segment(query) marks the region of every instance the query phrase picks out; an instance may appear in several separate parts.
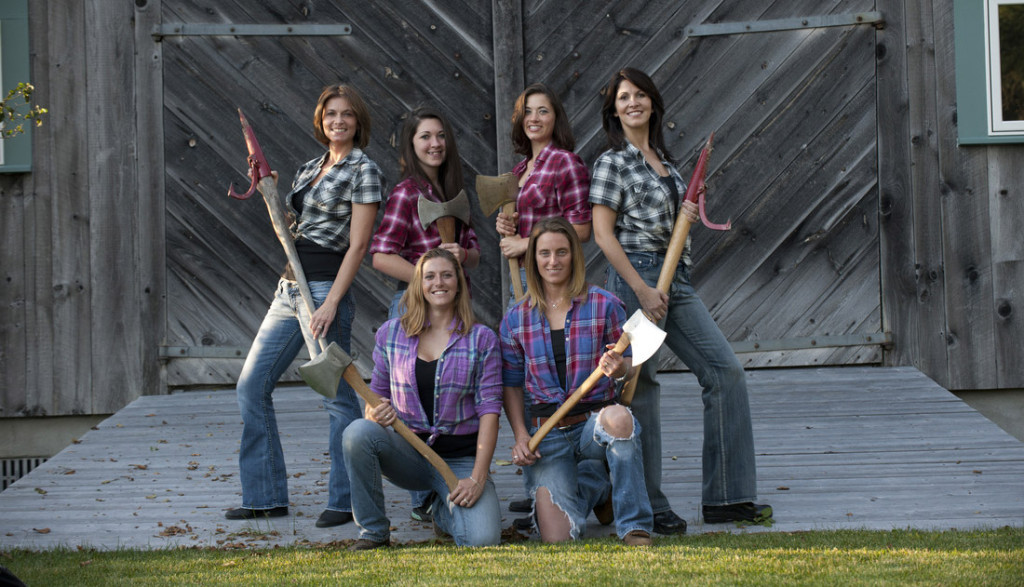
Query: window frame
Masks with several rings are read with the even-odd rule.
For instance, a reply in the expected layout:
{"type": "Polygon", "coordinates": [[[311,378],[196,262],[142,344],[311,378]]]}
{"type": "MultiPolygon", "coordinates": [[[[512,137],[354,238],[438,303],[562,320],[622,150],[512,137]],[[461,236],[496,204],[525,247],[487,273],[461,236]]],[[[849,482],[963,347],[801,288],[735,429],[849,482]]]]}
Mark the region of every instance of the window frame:
{"type": "MultiPolygon", "coordinates": [[[[0,89],[4,96],[20,82],[30,82],[28,18],[27,0],[0,0],[0,89]]],[[[30,172],[32,168],[32,123],[23,123],[24,132],[14,137],[0,140],[0,173],[17,173],[30,172]]]]}

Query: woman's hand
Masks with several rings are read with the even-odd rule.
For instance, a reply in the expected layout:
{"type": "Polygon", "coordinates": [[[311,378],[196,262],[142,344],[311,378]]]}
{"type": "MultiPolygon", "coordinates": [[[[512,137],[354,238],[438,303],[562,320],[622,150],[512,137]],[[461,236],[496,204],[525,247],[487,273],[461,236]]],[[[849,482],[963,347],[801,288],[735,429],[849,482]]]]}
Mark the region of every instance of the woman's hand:
{"type": "Polygon", "coordinates": [[[326,336],[329,329],[336,316],[337,309],[334,305],[327,303],[323,303],[312,315],[309,326],[314,339],[318,339],[326,336]]]}
{"type": "Polygon", "coordinates": [[[615,344],[609,344],[605,346],[608,350],[602,356],[599,361],[599,367],[605,375],[611,378],[616,379],[620,378],[626,375],[628,369],[621,354],[614,351],[615,344]]]}
{"type": "Polygon", "coordinates": [[[472,507],[479,499],[482,495],[486,479],[479,481],[471,477],[459,479],[455,490],[449,494],[448,499],[456,505],[468,508],[472,507]]]}
{"type": "Polygon", "coordinates": [[[528,239],[517,236],[506,236],[499,241],[499,246],[505,258],[519,258],[525,254],[528,246],[528,239]]]}
{"type": "Polygon", "coordinates": [[[397,419],[397,414],[392,405],[389,399],[381,399],[378,405],[366,410],[365,415],[367,419],[377,423],[386,428],[394,424],[397,419]]]}
{"type": "Polygon", "coordinates": [[[500,236],[515,236],[517,233],[518,213],[513,213],[512,215],[508,215],[503,212],[499,212],[496,219],[496,230],[500,236]]]}
{"type": "Polygon", "coordinates": [[[464,264],[468,255],[467,251],[457,243],[441,243],[438,247],[448,251],[453,254],[460,265],[464,264]]]}
{"type": "Polygon", "coordinates": [[[530,436],[524,434],[523,437],[517,439],[512,451],[512,463],[519,466],[528,466],[533,464],[542,457],[539,452],[530,452],[528,446],[530,436]]]}
{"type": "Polygon", "coordinates": [[[635,292],[643,310],[655,323],[664,318],[667,313],[668,305],[668,295],[653,287],[645,286],[641,290],[635,292]]]}
{"type": "MultiPolygon", "coordinates": [[[[680,211],[684,214],[691,224],[696,224],[699,220],[699,208],[697,203],[688,200],[684,200],[680,211]]],[[[702,186],[701,191],[705,190],[706,188],[702,186]]]]}

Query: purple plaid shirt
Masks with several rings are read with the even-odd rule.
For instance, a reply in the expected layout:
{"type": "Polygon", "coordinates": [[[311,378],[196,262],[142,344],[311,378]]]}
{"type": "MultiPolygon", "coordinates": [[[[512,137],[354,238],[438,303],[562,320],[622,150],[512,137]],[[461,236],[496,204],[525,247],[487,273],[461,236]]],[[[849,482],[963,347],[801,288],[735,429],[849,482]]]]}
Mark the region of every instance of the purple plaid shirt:
{"type": "MultiPolygon", "coordinates": [[[[441,200],[435,193],[432,186],[413,177],[408,177],[395,186],[387,199],[382,220],[372,240],[369,253],[397,254],[414,265],[424,253],[440,245],[441,240],[435,223],[424,230],[418,216],[418,199],[422,196],[437,203],[441,200]]],[[[479,249],[479,244],[474,231],[468,225],[461,225],[459,245],[466,249],[479,249]]]]}
{"type": "MultiPolygon", "coordinates": [[[[615,344],[622,334],[626,319],[624,306],[619,299],[609,292],[596,286],[590,286],[585,298],[573,298],[564,327],[566,355],[566,378],[570,389],[562,390],[558,379],[551,342],[551,327],[539,308],[530,309],[526,300],[519,301],[505,316],[500,327],[503,367],[503,386],[524,388],[532,404],[560,404],[577,388],[582,384],[598,365],[599,358],[606,351],[605,344],[615,344]]],[[[603,376],[582,402],[600,402],[613,399],[615,390],[614,381],[603,376]]],[[[627,348],[623,356],[631,356],[631,349],[627,348]]]]}
{"type": "MultiPolygon", "coordinates": [[[[556,216],[562,216],[572,224],[584,224],[592,221],[591,207],[588,200],[590,182],[588,169],[580,157],[573,152],[562,150],[549,143],[537,156],[533,171],[521,189],[517,198],[517,211],[519,215],[518,231],[520,236],[528,237],[534,225],[541,220],[556,216]]],[[[512,171],[519,179],[525,171],[528,160],[522,160],[512,171]]]]}
{"type": "Polygon", "coordinates": [[[500,414],[503,400],[502,392],[500,348],[496,334],[485,326],[476,323],[468,335],[453,334],[438,361],[435,379],[435,402],[434,427],[430,425],[419,398],[415,369],[419,338],[406,336],[398,318],[385,322],[376,333],[373,355],[374,365],[370,387],[379,396],[390,399],[399,417],[414,432],[431,434],[427,444],[432,444],[438,435],[463,435],[478,432],[480,416],[487,414],[500,414]]]}

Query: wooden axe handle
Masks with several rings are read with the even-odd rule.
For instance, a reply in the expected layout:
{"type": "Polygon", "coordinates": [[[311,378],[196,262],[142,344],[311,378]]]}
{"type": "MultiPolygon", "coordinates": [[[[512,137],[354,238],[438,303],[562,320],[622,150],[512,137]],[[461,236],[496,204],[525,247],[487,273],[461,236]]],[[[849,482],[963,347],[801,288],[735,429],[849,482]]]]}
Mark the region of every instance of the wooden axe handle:
{"type": "MultiPolygon", "coordinates": [[[[401,421],[397,416],[392,426],[396,432],[424,457],[442,476],[450,492],[454,491],[458,483],[458,478],[443,459],[401,421]]],[[[343,373],[343,377],[349,384],[368,405],[375,407],[381,403],[381,398],[371,390],[356,369],[354,364],[350,364],[343,373]]]]}
{"type": "MultiPolygon", "coordinates": [[[[508,261],[510,278],[516,302],[523,298],[524,294],[520,272],[520,266],[517,258],[509,258],[508,261]]],[[[515,202],[509,202],[503,206],[502,212],[511,217],[515,212],[515,202]]]]}
{"type": "MultiPolygon", "coordinates": [[[[600,368],[596,368],[584,382],[564,402],[551,417],[546,420],[528,442],[528,448],[531,453],[535,452],[540,443],[553,428],[568,414],[571,409],[577,405],[582,398],[588,394],[604,374],[600,368]]],[[[623,333],[614,347],[614,351],[621,354],[630,344],[629,334],[623,333]]]]}

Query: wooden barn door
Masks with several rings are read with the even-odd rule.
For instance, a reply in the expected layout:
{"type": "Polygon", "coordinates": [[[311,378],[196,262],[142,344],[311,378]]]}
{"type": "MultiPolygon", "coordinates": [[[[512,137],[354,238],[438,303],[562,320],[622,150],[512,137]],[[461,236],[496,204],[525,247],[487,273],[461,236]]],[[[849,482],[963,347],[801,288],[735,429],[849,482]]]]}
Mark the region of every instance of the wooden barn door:
{"type": "MultiPolygon", "coordinates": [[[[366,152],[383,168],[390,187],[399,176],[395,146],[404,115],[418,104],[433,103],[448,112],[457,131],[469,186],[476,173],[496,173],[490,5],[471,0],[437,3],[314,2],[289,4],[267,0],[203,4],[187,0],[162,1],[162,42],[166,176],[167,302],[167,383],[171,386],[234,384],[246,351],[269,304],[285,258],[273,232],[261,196],[242,202],[225,197],[229,184],[246,185],[246,152],[236,109],[240,106],[253,126],[271,165],[280,172],[280,190],[285,194],[299,165],[324,151],[313,135],[312,118],[317,97],[325,85],[342,82],[357,87],[373,110],[372,141],[366,152]]],[[[375,328],[384,320],[394,285],[370,267],[368,258],[353,287],[358,303],[352,342],[360,370],[368,374],[375,328]]],[[[478,295],[497,297],[497,272],[472,275],[478,295]]],[[[480,231],[483,246],[497,250],[490,231],[480,231]]],[[[477,207],[474,223],[485,223],[477,207]]]]}
{"type": "MultiPolygon", "coordinates": [[[[563,97],[579,141],[577,149],[590,165],[605,146],[600,124],[601,87],[619,67],[634,66],[651,74],[666,100],[669,149],[683,162],[678,169],[688,179],[697,154],[710,132],[716,135],[708,182],[709,216],[714,220],[733,219],[732,232],[720,233],[701,228],[693,230],[694,279],[701,296],[747,367],[873,363],[882,360],[879,270],[875,46],[873,2],[764,2],[760,0],[706,0],[682,2],[556,2],[524,1],[526,80],[550,83],[563,97]]],[[[590,278],[603,279],[604,259],[591,250],[590,278]]],[[[679,366],[672,353],[661,353],[663,368],[679,366]]]]}

